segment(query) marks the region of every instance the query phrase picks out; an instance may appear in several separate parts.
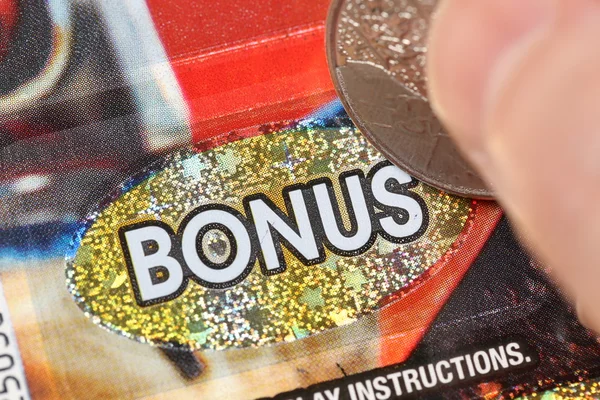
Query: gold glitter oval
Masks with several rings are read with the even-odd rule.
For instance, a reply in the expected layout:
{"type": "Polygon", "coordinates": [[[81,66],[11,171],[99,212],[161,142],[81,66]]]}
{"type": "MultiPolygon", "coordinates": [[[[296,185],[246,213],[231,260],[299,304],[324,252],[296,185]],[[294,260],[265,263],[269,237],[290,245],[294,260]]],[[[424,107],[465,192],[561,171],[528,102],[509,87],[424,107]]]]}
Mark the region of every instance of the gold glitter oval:
{"type": "MultiPolygon", "coordinates": [[[[420,183],[409,190],[426,208],[428,220],[426,230],[409,243],[393,243],[379,235],[365,252],[358,255],[337,255],[325,248],[325,260],[315,265],[305,265],[284,246],[283,253],[287,267],[282,273],[266,276],[256,262],[245,279],[231,287],[223,289],[209,289],[190,279],[181,294],[173,299],[141,307],[136,299],[118,233],[123,226],[145,221],[161,221],[176,230],[191,210],[207,204],[227,205],[245,215],[242,201],[247,195],[262,194],[285,212],[282,190],[287,186],[306,183],[319,178],[331,178],[338,201],[343,198],[341,188],[336,183],[341,172],[361,170],[366,176],[373,167],[384,160],[379,152],[353,127],[329,128],[305,121],[285,128],[270,127],[268,134],[256,136],[265,131],[264,127],[239,140],[203,152],[185,151],[174,153],[124,184],[84,220],[67,260],[67,285],[75,300],[88,317],[101,326],[135,340],[163,346],[181,346],[193,349],[220,349],[255,346],[295,340],[356,321],[360,317],[381,307],[387,297],[407,288],[423,277],[425,272],[449,251],[463,229],[468,218],[471,204],[469,200],[449,195],[420,183]]],[[[227,258],[232,248],[213,232],[201,243],[208,243],[215,252],[211,257],[216,260],[227,258]]],[[[343,199],[339,206],[347,228],[349,223],[343,199]]]]}

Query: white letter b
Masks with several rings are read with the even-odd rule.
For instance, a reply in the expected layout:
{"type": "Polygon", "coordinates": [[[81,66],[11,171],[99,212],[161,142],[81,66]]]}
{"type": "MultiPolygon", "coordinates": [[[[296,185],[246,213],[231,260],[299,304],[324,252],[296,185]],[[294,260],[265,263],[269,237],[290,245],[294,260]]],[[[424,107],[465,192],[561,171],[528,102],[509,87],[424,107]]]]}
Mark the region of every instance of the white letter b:
{"type": "Polygon", "coordinates": [[[127,246],[130,259],[130,266],[134,273],[137,284],[136,298],[144,303],[173,294],[179,289],[183,281],[183,272],[180,263],[174,258],[169,255],[172,245],[171,238],[166,230],[158,226],[152,225],[131,229],[122,233],[125,241],[123,247],[127,246]],[[147,255],[144,246],[144,242],[150,242],[159,247],[152,253],[147,255]],[[163,270],[158,270],[158,274],[167,274],[166,279],[157,281],[157,267],[163,270]]]}

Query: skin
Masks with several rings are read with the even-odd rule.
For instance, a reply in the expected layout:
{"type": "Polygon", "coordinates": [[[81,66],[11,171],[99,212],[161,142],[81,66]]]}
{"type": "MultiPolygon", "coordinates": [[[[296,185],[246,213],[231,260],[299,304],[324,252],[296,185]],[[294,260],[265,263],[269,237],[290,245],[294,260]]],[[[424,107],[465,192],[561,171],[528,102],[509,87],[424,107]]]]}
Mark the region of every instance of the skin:
{"type": "Polygon", "coordinates": [[[594,0],[441,0],[430,32],[428,72],[432,105],[464,153],[493,187],[498,199],[532,251],[550,270],[552,275],[574,305],[582,322],[595,331],[600,332],[600,75],[600,55],[597,40],[600,35],[600,2],[594,0]]]}

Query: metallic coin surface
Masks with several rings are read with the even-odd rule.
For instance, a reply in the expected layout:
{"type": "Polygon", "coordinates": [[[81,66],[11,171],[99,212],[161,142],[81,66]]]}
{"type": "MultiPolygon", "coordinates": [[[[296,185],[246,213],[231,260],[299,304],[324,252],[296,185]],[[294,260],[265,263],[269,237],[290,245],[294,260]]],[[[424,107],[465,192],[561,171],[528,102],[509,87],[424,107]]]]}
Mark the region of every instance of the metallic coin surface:
{"type": "Polygon", "coordinates": [[[463,157],[433,113],[427,98],[425,67],[427,50],[426,43],[429,21],[438,0],[334,0],[330,9],[327,24],[327,53],[330,70],[338,93],[346,110],[362,132],[388,159],[420,180],[451,193],[481,199],[491,198],[493,193],[463,157]]]}

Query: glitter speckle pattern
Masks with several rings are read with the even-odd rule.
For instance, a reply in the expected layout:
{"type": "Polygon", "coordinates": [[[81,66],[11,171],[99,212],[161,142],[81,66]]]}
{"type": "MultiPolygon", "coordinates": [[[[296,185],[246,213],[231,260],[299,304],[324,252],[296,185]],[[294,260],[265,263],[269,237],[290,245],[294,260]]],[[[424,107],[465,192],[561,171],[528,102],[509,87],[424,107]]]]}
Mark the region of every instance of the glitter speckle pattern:
{"type": "MultiPolygon", "coordinates": [[[[67,285],[76,301],[88,317],[103,327],[139,341],[164,346],[183,346],[194,349],[222,349],[264,345],[294,340],[350,323],[380,307],[386,298],[426,277],[428,269],[444,256],[451,256],[453,245],[473,211],[474,203],[469,200],[449,195],[420,183],[411,190],[422,198],[427,205],[429,224],[426,232],[415,241],[397,245],[379,237],[366,253],[346,258],[326,251],[326,260],[319,265],[305,266],[284,248],[287,267],[285,272],[267,278],[256,264],[247,278],[235,286],[225,290],[207,289],[191,281],[181,296],[167,302],[146,307],[137,306],[117,235],[119,227],[132,222],[158,219],[176,229],[183,218],[192,208],[209,203],[224,204],[243,212],[242,197],[262,192],[283,210],[282,187],[297,183],[304,183],[316,178],[329,177],[334,183],[341,172],[357,169],[366,171],[383,158],[354,127],[326,128],[309,120],[285,128],[274,127],[266,134],[240,140],[200,153],[185,151],[174,153],[152,169],[134,178],[89,216],[76,240],[67,265],[67,285]]],[[[211,261],[218,264],[226,260],[232,250],[227,237],[218,231],[208,231],[198,242],[211,261]]],[[[343,198],[339,185],[335,185],[336,196],[343,198]]],[[[256,132],[266,132],[264,126],[256,132]]]]}
{"type": "Polygon", "coordinates": [[[526,396],[518,397],[517,400],[595,400],[600,398],[600,385],[597,379],[592,380],[560,385],[550,390],[537,392],[526,396]]]}

